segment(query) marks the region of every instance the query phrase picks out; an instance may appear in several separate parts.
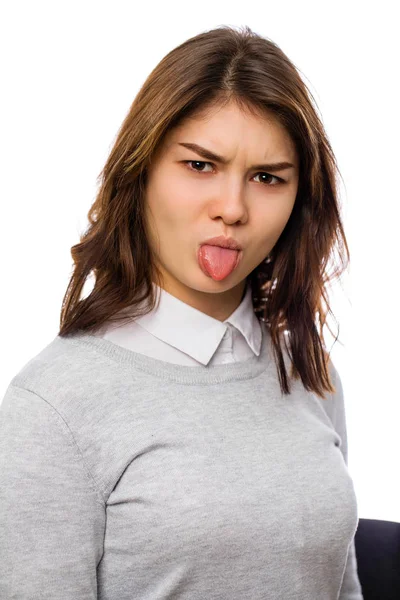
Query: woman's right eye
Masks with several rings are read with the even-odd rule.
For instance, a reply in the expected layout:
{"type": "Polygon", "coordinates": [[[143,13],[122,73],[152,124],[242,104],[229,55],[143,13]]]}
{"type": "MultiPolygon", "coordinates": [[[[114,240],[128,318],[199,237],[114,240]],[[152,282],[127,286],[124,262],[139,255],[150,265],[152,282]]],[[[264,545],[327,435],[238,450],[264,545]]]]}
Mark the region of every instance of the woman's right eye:
{"type": "Polygon", "coordinates": [[[192,170],[198,172],[205,172],[201,169],[199,170],[195,167],[189,166],[189,165],[211,165],[212,167],[212,163],[203,161],[190,160],[188,161],[182,161],[186,164],[187,164],[190,170],[192,170]]]}

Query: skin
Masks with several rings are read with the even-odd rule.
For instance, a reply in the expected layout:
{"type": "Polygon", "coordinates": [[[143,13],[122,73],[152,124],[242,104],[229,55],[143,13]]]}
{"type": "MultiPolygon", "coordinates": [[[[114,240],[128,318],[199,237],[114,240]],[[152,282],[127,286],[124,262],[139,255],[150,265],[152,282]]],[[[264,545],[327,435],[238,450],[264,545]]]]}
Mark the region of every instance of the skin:
{"type": "Polygon", "coordinates": [[[256,115],[232,102],[222,108],[216,105],[187,119],[168,132],[149,166],[145,197],[145,215],[149,232],[149,240],[163,278],[162,287],[172,295],[189,305],[222,322],[234,312],[242,300],[246,285],[246,278],[270,253],[285,227],[295,203],[299,178],[299,160],[293,143],[285,129],[268,113],[256,115]],[[206,276],[198,266],[197,251],[200,243],[217,235],[232,236],[242,245],[243,255],[238,267],[222,281],[216,281],[206,276]],[[217,164],[182,146],[176,142],[196,143],[229,160],[227,165],[217,164]],[[266,175],[267,171],[254,170],[254,165],[282,161],[293,163],[295,167],[266,175]],[[280,183],[277,178],[282,178],[285,183],[280,183]]]}

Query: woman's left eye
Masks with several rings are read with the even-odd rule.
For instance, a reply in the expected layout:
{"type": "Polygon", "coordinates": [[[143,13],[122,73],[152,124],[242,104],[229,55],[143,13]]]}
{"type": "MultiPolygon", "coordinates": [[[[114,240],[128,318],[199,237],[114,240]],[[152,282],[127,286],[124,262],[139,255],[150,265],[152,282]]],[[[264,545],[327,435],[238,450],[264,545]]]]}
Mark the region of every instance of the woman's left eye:
{"type": "Polygon", "coordinates": [[[257,173],[255,177],[256,177],[260,175],[262,176],[266,176],[267,178],[271,178],[276,180],[276,183],[269,183],[269,184],[265,181],[262,181],[262,183],[269,185],[273,186],[278,184],[283,183],[283,180],[273,175],[266,172],[259,172],[261,173],[257,173]]]}
{"type": "MultiPolygon", "coordinates": [[[[259,172],[253,177],[262,176],[266,176],[267,178],[271,178],[277,181],[274,183],[263,181],[260,182],[268,186],[274,186],[285,182],[280,178],[270,174],[266,172],[259,172]]],[[[188,165],[209,165],[213,168],[213,163],[202,161],[188,160],[190,161],[182,161],[187,164],[191,170],[201,173],[202,172],[207,172],[202,169],[193,168],[193,167],[188,165]]]]}

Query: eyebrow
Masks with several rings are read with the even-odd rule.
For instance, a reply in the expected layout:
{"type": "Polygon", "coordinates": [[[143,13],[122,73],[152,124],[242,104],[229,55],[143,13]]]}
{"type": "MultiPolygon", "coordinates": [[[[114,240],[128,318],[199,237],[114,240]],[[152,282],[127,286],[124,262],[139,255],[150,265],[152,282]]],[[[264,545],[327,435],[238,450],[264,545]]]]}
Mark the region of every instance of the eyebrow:
{"type": "MultiPolygon", "coordinates": [[[[204,158],[208,159],[221,164],[228,164],[229,161],[225,158],[195,143],[190,143],[178,142],[176,143],[187,148],[193,151],[197,154],[204,158]]],[[[252,169],[264,170],[270,172],[274,172],[279,171],[290,168],[296,168],[291,162],[282,162],[253,165],[252,169]]]]}

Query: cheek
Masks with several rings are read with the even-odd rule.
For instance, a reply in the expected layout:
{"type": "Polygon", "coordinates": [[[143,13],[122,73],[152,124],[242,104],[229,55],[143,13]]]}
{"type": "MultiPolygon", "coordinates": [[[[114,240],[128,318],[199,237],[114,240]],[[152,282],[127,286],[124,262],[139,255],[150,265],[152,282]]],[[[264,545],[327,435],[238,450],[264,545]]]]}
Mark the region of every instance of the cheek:
{"type": "Polygon", "coordinates": [[[196,204],[200,203],[197,194],[197,200],[192,186],[189,185],[180,178],[169,175],[153,181],[151,186],[148,191],[148,204],[155,218],[160,221],[162,225],[186,221],[195,211],[196,204]]]}
{"type": "Polygon", "coordinates": [[[274,198],[270,198],[271,201],[266,203],[263,207],[263,215],[259,215],[259,216],[270,230],[278,234],[279,235],[283,230],[292,213],[295,201],[295,195],[287,193],[289,194],[279,194],[274,198]]]}
{"type": "Polygon", "coordinates": [[[275,202],[264,205],[260,205],[259,209],[253,214],[253,222],[254,238],[260,239],[260,254],[264,251],[269,252],[275,244],[283,231],[290,217],[294,204],[292,199],[287,200],[281,197],[275,202]]]}
{"type": "Polygon", "coordinates": [[[271,221],[273,224],[273,231],[277,238],[279,237],[284,229],[290,217],[291,213],[293,209],[293,204],[288,202],[289,203],[284,203],[282,207],[278,210],[273,213],[271,217],[271,221]]]}

